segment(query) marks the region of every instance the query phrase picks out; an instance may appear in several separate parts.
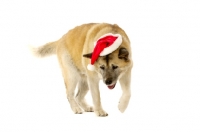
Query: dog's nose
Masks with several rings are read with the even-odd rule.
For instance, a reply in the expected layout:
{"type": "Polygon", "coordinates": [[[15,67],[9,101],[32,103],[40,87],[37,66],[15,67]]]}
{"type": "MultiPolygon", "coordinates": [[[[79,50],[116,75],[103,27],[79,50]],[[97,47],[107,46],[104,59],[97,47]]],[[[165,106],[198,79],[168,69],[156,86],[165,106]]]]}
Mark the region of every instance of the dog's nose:
{"type": "Polygon", "coordinates": [[[105,82],[106,85],[110,85],[112,83],[112,79],[108,78],[110,79],[106,79],[105,82]]]}

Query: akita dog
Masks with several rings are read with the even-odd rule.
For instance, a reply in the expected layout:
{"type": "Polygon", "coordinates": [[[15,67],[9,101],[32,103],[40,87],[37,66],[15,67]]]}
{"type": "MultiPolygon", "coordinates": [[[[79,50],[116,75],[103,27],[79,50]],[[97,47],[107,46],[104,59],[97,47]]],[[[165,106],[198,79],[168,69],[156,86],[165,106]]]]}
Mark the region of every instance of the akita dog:
{"type": "Polygon", "coordinates": [[[102,79],[109,89],[113,89],[119,79],[122,90],[122,95],[119,101],[118,109],[122,112],[124,112],[128,105],[131,95],[130,83],[131,81],[131,71],[133,64],[131,53],[130,41],[124,30],[114,23],[114,25],[106,23],[91,23],[89,24],[85,24],[78,26],[73,29],[69,30],[63,37],[56,41],[48,43],[40,47],[34,49],[35,54],[42,57],[53,54],[57,54],[57,56],[62,72],[66,88],[67,98],[71,107],[72,111],[77,114],[81,114],[83,110],[87,112],[95,112],[97,116],[108,116],[107,112],[103,110],[101,103],[100,97],[99,86],[99,81],[102,79]],[[84,98],[88,91],[89,89],[91,92],[94,107],[88,105],[84,98]],[[75,89],[78,83],[78,91],[75,97],[75,89]]]}

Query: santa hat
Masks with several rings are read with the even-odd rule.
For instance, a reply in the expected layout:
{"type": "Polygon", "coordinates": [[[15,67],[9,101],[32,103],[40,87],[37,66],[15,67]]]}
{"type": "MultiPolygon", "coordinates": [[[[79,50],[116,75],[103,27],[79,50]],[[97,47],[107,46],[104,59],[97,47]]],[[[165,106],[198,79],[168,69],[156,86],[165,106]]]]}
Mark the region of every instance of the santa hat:
{"type": "Polygon", "coordinates": [[[117,49],[121,44],[122,42],[122,38],[120,34],[115,34],[110,33],[106,34],[100,37],[94,44],[95,47],[94,48],[91,59],[91,64],[88,64],[87,68],[89,69],[87,70],[94,71],[95,67],[94,66],[95,61],[97,60],[99,56],[105,56],[111,53],[117,49]]]}

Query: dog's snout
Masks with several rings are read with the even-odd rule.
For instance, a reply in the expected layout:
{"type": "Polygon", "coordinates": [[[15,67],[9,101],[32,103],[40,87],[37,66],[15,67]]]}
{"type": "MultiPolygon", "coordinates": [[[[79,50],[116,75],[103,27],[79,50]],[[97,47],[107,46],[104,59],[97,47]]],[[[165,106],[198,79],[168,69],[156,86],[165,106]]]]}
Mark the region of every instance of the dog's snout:
{"type": "Polygon", "coordinates": [[[105,81],[105,84],[108,85],[112,84],[112,79],[108,78],[110,79],[106,79],[105,81]]]}

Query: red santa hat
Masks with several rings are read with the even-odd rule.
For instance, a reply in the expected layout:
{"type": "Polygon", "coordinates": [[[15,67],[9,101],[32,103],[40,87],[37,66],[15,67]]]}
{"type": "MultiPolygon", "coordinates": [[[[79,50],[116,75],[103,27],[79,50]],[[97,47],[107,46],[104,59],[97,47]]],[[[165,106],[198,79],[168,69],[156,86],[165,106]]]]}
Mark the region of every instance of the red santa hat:
{"type": "Polygon", "coordinates": [[[122,38],[120,34],[115,34],[110,33],[106,34],[100,37],[94,44],[95,47],[94,48],[91,59],[91,64],[88,64],[87,68],[89,69],[87,70],[94,71],[95,67],[94,66],[95,61],[97,60],[99,56],[105,56],[111,53],[117,49],[121,44],[122,42],[122,38]]]}

